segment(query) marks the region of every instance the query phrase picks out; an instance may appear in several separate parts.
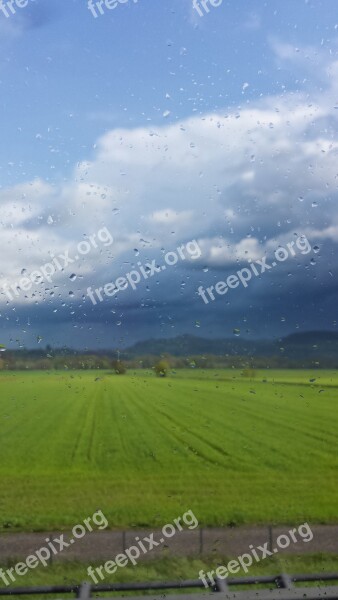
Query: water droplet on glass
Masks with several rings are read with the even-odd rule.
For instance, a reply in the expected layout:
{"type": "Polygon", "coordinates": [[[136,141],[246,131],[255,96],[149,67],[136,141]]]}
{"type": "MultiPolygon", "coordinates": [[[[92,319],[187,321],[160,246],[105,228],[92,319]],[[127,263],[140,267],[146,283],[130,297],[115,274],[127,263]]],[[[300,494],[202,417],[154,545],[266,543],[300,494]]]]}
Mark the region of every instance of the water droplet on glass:
{"type": "Polygon", "coordinates": [[[75,281],[77,277],[76,274],[72,273],[74,274],[71,274],[69,278],[71,281],[75,281]]]}

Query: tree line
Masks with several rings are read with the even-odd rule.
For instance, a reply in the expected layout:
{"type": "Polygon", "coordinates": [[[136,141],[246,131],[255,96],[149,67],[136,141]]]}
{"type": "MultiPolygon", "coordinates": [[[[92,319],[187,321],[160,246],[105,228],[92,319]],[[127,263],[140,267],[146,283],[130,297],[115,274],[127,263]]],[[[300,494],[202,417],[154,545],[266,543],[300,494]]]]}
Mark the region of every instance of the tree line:
{"type": "Polygon", "coordinates": [[[32,350],[2,351],[0,358],[0,371],[33,370],[109,370],[118,375],[124,375],[128,370],[143,369],[152,369],[160,377],[164,377],[177,369],[219,369],[226,368],[243,369],[244,376],[252,376],[252,372],[256,369],[278,368],[337,368],[337,361],[326,358],[321,365],[321,361],[309,359],[298,359],[276,356],[261,357],[233,355],[216,356],[212,355],[196,355],[184,357],[179,357],[168,354],[156,355],[145,355],[132,357],[124,356],[122,352],[117,353],[113,351],[105,354],[90,352],[78,353],[68,349],[54,350],[48,347],[44,350],[32,350]]]}

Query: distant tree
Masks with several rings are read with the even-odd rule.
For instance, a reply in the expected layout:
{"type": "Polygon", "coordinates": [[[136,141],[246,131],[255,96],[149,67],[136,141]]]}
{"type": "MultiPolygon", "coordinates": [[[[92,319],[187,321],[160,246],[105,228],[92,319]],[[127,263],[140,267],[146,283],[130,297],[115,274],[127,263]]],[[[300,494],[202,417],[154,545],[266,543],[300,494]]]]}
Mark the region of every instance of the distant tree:
{"type": "Polygon", "coordinates": [[[120,360],[113,360],[112,363],[112,367],[116,374],[121,375],[125,374],[127,370],[125,364],[120,360]]]}
{"type": "Polygon", "coordinates": [[[168,373],[170,367],[168,361],[164,359],[162,359],[156,363],[154,367],[155,372],[158,377],[166,377],[168,373]]]}
{"type": "Polygon", "coordinates": [[[38,359],[34,364],[33,368],[39,370],[47,370],[51,368],[51,365],[49,360],[47,359],[38,359]]]}
{"type": "Polygon", "coordinates": [[[242,376],[245,377],[252,379],[256,377],[256,373],[255,369],[251,368],[247,368],[242,371],[242,376]]]}

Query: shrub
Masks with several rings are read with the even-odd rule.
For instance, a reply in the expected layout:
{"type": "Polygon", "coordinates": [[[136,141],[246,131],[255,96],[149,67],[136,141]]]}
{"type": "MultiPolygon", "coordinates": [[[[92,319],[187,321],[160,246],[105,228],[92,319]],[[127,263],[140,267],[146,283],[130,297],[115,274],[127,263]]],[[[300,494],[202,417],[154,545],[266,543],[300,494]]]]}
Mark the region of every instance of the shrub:
{"type": "Polygon", "coordinates": [[[122,361],[118,360],[114,360],[112,363],[112,367],[117,375],[125,374],[127,370],[126,367],[122,361]]]}
{"type": "Polygon", "coordinates": [[[166,377],[168,373],[169,367],[169,363],[165,360],[161,359],[158,363],[157,362],[154,368],[155,372],[158,377],[166,377]]]}

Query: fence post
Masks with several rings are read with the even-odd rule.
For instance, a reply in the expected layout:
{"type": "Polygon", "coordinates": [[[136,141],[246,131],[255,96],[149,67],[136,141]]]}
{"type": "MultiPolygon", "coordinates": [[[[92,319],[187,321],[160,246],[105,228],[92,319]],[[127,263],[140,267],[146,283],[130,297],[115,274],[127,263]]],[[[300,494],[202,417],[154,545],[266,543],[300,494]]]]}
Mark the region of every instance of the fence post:
{"type": "Polygon", "coordinates": [[[270,552],[273,552],[273,530],[271,525],[270,524],[268,529],[269,533],[269,548],[270,552]]]}
{"type": "MultiPolygon", "coordinates": [[[[53,566],[53,553],[51,553],[49,560],[50,567],[51,566],[53,566]]],[[[48,538],[49,539],[53,541],[53,538],[51,533],[48,538]]]]}
{"type": "Polygon", "coordinates": [[[202,526],[199,530],[199,554],[202,555],[203,553],[203,530],[202,526]]]}

